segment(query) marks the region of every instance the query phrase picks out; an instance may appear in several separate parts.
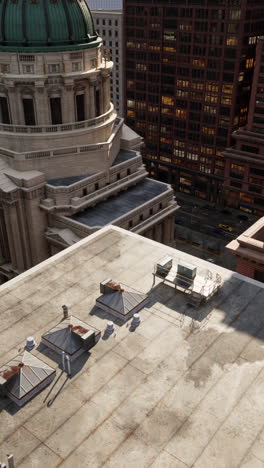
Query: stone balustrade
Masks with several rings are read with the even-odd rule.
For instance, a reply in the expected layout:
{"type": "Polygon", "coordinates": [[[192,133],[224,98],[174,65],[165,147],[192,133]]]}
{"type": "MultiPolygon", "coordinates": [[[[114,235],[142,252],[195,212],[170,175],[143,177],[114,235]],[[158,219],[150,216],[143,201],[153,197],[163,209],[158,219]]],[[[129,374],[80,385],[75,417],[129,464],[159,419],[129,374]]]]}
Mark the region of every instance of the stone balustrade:
{"type": "Polygon", "coordinates": [[[91,127],[97,126],[105,122],[109,119],[111,115],[114,111],[114,107],[112,102],[108,111],[104,114],[98,117],[83,121],[66,124],[45,126],[36,126],[14,125],[0,124],[0,132],[15,133],[29,133],[33,134],[40,133],[55,133],[66,132],[85,129],[91,127]]]}
{"type": "MultiPolygon", "coordinates": [[[[2,148],[0,148],[0,157],[1,155],[15,160],[36,159],[50,158],[54,157],[63,156],[67,154],[74,154],[81,153],[89,151],[94,151],[106,149],[106,151],[109,147],[109,143],[100,143],[96,144],[92,144],[73,147],[61,148],[52,150],[28,152],[20,153],[2,148]]],[[[122,125],[123,119],[117,118],[114,127],[114,131],[112,137],[118,132],[122,125]]]]}

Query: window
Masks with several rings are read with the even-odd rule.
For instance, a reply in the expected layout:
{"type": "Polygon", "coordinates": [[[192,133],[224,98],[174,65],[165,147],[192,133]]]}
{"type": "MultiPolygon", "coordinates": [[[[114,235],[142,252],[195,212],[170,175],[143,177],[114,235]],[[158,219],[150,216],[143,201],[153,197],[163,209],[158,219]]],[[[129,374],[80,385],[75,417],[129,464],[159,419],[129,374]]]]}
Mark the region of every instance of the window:
{"type": "Polygon", "coordinates": [[[3,96],[0,96],[0,104],[1,118],[1,122],[5,124],[10,124],[10,117],[9,110],[8,101],[7,97],[3,96]]]}
{"type": "Polygon", "coordinates": [[[11,65],[2,63],[1,66],[1,73],[9,73],[10,71],[10,66],[11,65]]]}
{"type": "Polygon", "coordinates": [[[62,118],[61,105],[61,101],[60,97],[52,97],[54,98],[50,98],[50,102],[51,116],[52,125],[57,125],[62,124],[62,118]]]}
{"type": "Polygon", "coordinates": [[[34,72],[34,65],[29,65],[23,64],[22,69],[24,74],[33,74],[34,72]]]}
{"type": "Polygon", "coordinates": [[[24,98],[22,99],[24,112],[25,125],[30,125],[34,126],[36,124],[35,117],[34,107],[34,103],[32,98],[24,98]]]}
{"type": "Polygon", "coordinates": [[[85,102],[84,95],[82,92],[81,94],[77,94],[75,100],[76,98],[76,117],[77,121],[84,121],[85,119],[85,102]]]}
{"type": "Polygon", "coordinates": [[[80,71],[81,69],[81,62],[73,62],[72,65],[72,70],[73,72],[80,71]]]}
{"type": "Polygon", "coordinates": [[[96,112],[96,116],[99,116],[100,114],[100,91],[98,90],[96,90],[95,95],[95,104],[96,112]]]}
{"type": "Polygon", "coordinates": [[[48,72],[53,74],[54,73],[59,73],[60,71],[60,64],[49,64],[48,67],[48,72]]]}

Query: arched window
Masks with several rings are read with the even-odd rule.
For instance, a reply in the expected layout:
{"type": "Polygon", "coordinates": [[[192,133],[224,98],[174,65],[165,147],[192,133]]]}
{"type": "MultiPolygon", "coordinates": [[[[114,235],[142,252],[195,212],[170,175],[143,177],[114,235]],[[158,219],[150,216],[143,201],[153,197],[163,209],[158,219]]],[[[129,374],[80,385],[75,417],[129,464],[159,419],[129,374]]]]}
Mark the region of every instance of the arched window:
{"type": "Polygon", "coordinates": [[[9,124],[11,123],[10,119],[10,115],[9,110],[8,100],[6,96],[0,96],[0,106],[1,118],[1,122],[5,124],[9,124]]]}
{"type": "Polygon", "coordinates": [[[22,97],[23,108],[24,110],[24,115],[25,125],[29,125],[32,126],[36,125],[35,113],[34,106],[34,101],[32,97],[33,96],[26,95],[22,97]]]}
{"type": "Polygon", "coordinates": [[[84,121],[85,119],[85,97],[83,92],[77,92],[75,96],[76,112],[76,120],[79,121],[84,121]]]}

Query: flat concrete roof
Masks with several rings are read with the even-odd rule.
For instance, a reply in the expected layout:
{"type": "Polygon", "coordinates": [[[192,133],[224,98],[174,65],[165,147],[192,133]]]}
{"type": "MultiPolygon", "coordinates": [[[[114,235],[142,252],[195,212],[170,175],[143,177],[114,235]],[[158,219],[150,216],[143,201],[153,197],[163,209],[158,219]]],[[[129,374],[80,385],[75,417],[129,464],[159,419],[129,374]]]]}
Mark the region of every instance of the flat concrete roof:
{"type": "MultiPolygon", "coordinates": [[[[99,282],[109,277],[150,295],[150,303],[141,313],[141,324],[133,333],[127,324],[115,324],[116,332],[106,340],[101,339],[89,354],[85,354],[73,364],[73,378],[68,378],[58,369],[54,382],[20,410],[8,399],[0,398],[1,420],[0,443],[0,460],[6,463],[6,453],[13,453],[16,465],[23,468],[57,467],[156,468],[262,468],[264,461],[264,397],[264,316],[263,311],[264,289],[262,284],[197,258],[116,227],[106,227],[0,287],[0,366],[16,356],[25,343],[26,337],[32,335],[39,344],[42,333],[56,325],[62,317],[62,304],[68,304],[69,312],[99,330],[104,330],[110,317],[94,305],[99,293],[99,282]],[[188,306],[184,294],[159,282],[151,290],[153,265],[167,254],[185,263],[196,265],[199,272],[208,269],[221,275],[223,282],[222,290],[207,304],[196,310],[188,306]]],[[[57,367],[58,357],[54,352],[40,345],[31,352],[52,367],[57,367]]]]}
{"type": "Polygon", "coordinates": [[[93,208],[89,207],[81,212],[80,212],[68,217],[78,222],[92,227],[97,226],[103,226],[112,222],[118,218],[127,214],[132,210],[140,206],[166,191],[167,191],[171,188],[166,184],[149,179],[145,179],[144,181],[137,184],[136,186],[129,188],[125,191],[119,193],[117,197],[115,196],[109,198],[105,201],[100,202],[93,208]]]}
{"type": "Polygon", "coordinates": [[[62,178],[57,178],[51,179],[47,181],[48,184],[54,186],[68,186],[85,179],[93,175],[94,174],[85,174],[87,175],[71,176],[70,176],[62,178]]]}
{"type": "Polygon", "coordinates": [[[113,166],[114,166],[127,161],[136,157],[139,155],[138,153],[134,151],[124,150],[120,150],[117,155],[117,156],[112,165],[113,166]]]}

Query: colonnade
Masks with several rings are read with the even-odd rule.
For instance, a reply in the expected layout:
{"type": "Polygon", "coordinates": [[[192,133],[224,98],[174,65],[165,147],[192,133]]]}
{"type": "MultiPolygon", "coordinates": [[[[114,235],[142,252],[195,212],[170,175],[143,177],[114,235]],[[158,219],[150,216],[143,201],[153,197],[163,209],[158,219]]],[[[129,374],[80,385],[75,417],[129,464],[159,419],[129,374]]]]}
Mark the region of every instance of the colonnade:
{"type": "Polygon", "coordinates": [[[25,125],[25,118],[23,104],[23,98],[33,99],[36,126],[48,126],[52,125],[50,98],[55,97],[60,99],[61,104],[62,124],[72,123],[77,121],[76,103],[76,94],[84,94],[84,114],[85,120],[89,120],[105,113],[109,110],[110,104],[110,75],[109,71],[103,71],[99,76],[87,78],[80,81],[80,77],[77,81],[66,81],[62,84],[47,84],[44,80],[30,84],[23,84],[18,81],[6,85],[5,92],[0,94],[8,99],[8,104],[10,116],[10,121],[12,125],[25,125]]]}

